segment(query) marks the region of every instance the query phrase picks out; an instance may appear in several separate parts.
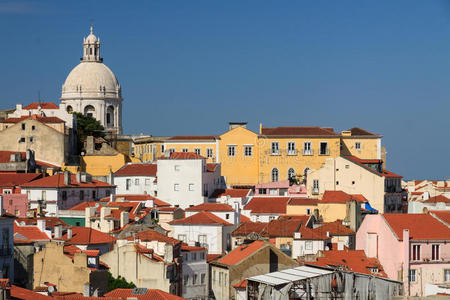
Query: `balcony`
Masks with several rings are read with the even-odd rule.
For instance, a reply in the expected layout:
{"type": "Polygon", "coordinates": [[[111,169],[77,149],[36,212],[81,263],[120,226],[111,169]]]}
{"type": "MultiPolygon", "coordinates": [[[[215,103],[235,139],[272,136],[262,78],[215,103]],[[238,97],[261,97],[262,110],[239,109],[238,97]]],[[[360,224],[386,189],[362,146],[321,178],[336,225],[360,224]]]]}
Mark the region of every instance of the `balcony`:
{"type": "Polygon", "coordinates": [[[273,151],[273,149],[270,154],[273,156],[280,156],[281,154],[280,150],[273,151]]]}
{"type": "Polygon", "coordinates": [[[287,153],[288,156],[294,156],[298,154],[298,153],[297,149],[290,149],[292,150],[288,150],[287,153]]]}
{"type": "Polygon", "coordinates": [[[312,149],[303,149],[303,155],[306,156],[312,156],[314,153],[312,149]]]}

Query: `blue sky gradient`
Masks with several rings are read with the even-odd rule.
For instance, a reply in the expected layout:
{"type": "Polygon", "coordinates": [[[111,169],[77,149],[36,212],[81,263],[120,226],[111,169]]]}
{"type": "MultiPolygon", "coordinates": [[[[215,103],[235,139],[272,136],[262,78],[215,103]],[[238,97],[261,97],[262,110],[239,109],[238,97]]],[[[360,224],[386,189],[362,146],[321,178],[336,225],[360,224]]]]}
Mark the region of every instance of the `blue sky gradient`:
{"type": "Polygon", "coordinates": [[[125,133],[143,133],[155,135],[218,134],[225,132],[229,121],[248,121],[250,129],[256,131],[262,122],[264,126],[309,125],[332,127],[339,131],[356,126],[383,135],[383,143],[387,148],[387,165],[390,170],[411,179],[444,179],[450,176],[450,100],[450,2],[436,0],[356,1],[249,1],[245,0],[209,1],[150,1],[0,1],[0,32],[2,39],[0,67],[1,109],[11,108],[17,103],[26,104],[36,100],[39,90],[43,100],[58,102],[63,82],[71,69],[77,65],[82,54],[82,38],[87,36],[92,18],[96,35],[101,38],[103,62],[114,71],[123,89],[123,120],[125,133]]]}

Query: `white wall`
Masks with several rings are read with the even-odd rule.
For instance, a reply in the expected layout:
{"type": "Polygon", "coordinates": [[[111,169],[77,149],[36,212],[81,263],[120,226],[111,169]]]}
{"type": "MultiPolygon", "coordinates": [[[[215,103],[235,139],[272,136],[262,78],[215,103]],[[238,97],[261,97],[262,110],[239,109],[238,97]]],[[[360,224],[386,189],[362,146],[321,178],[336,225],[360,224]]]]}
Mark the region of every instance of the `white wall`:
{"type": "MultiPolygon", "coordinates": [[[[238,214],[233,211],[225,212],[219,211],[209,211],[209,212],[226,221],[234,225],[236,225],[235,222],[235,215],[238,214]],[[227,217],[228,214],[228,219],[227,217]]],[[[185,217],[188,217],[198,213],[200,211],[186,211],[185,213],[185,217]]]]}
{"type": "Polygon", "coordinates": [[[157,189],[157,184],[154,182],[156,177],[152,176],[114,176],[114,183],[116,186],[116,194],[147,194],[156,197],[155,192],[157,189]],[[128,190],[126,185],[127,179],[131,179],[131,183],[128,190]],[[138,184],[136,184],[136,180],[138,180],[138,184]]]}
{"type": "Polygon", "coordinates": [[[208,295],[208,265],[206,261],[206,251],[182,251],[183,258],[182,271],[182,297],[187,299],[198,298],[206,299],[208,295]],[[197,276],[197,281],[194,285],[193,279],[195,273],[197,276]],[[188,276],[188,280],[187,284],[184,284],[185,276],[188,276]],[[202,284],[201,279],[203,273],[204,275],[204,281],[202,284]],[[195,261],[193,257],[195,252],[195,261]]]}
{"type": "Polygon", "coordinates": [[[226,247],[226,243],[224,243],[224,239],[226,239],[227,233],[230,233],[233,227],[231,226],[211,225],[186,225],[178,224],[176,225],[171,225],[173,230],[173,238],[180,239],[179,235],[185,235],[186,237],[185,243],[190,244],[194,244],[199,241],[199,235],[206,235],[208,247],[208,254],[220,254],[224,251],[226,247]],[[222,236],[224,232],[225,237],[222,236]]]}
{"type": "Polygon", "coordinates": [[[292,258],[296,258],[300,256],[308,255],[309,254],[313,255],[317,253],[320,250],[325,250],[326,244],[328,242],[321,240],[306,240],[294,239],[292,249],[292,258]],[[306,243],[312,243],[312,248],[310,249],[306,249],[306,243]]]}

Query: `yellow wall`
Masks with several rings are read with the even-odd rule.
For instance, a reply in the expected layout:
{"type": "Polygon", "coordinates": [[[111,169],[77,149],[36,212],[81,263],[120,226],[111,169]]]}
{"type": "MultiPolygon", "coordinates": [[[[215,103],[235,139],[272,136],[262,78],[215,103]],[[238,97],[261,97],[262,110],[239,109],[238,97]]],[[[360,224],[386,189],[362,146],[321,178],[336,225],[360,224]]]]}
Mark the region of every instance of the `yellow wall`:
{"type": "Polygon", "coordinates": [[[140,142],[135,144],[134,153],[134,157],[138,159],[143,162],[148,162],[153,161],[164,154],[161,151],[161,145],[163,145],[163,142],[157,141],[148,141],[146,142],[140,142]]]}
{"type": "Polygon", "coordinates": [[[357,157],[361,159],[381,159],[381,138],[362,138],[350,137],[342,136],[342,142],[343,146],[341,151],[342,155],[352,155],[357,157]],[[361,150],[356,149],[355,144],[360,143],[361,150]]]}
{"type": "Polygon", "coordinates": [[[307,213],[307,209],[311,210],[310,211],[310,214],[313,214],[315,209],[319,209],[317,205],[287,205],[286,215],[306,215],[307,213]]]}
{"type": "Polygon", "coordinates": [[[293,168],[297,175],[303,175],[305,168],[316,169],[320,168],[327,158],[334,157],[338,157],[340,154],[340,137],[331,138],[327,137],[323,138],[312,137],[300,138],[260,137],[259,144],[260,144],[259,183],[272,182],[272,168],[277,168],[279,172],[279,180],[284,180],[288,179],[288,172],[289,168],[293,168]],[[319,155],[319,148],[320,142],[328,142],[329,155],[319,155]],[[312,155],[303,155],[303,146],[304,142],[312,142],[312,155]],[[295,142],[297,151],[296,155],[288,155],[287,150],[287,146],[288,142],[295,142]],[[272,142],[279,142],[280,155],[272,155],[271,150],[272,142]]]}
{"type": "Polygon", "coordinates": [[[200,149],[200,155],[206,157],[207,157],[207,150],[208,148],[212,149],[213,153],[213,157],[207,158],[207,162],[212,163],[217,162],[217,142],[215,141],[208,142],[204,141],[181,142],[169,141],[164,142],[166,151],[170,149],[174,149],[176,153],[177,152],[182,152],[184,148],[185,149],[188,149],[188,152],[193,152],[196,148],[200,149]]]}
{"type": "Polygon", "coordinates": [[[347,211],[346,208],[346,203],[320,203],[320,200],[318,204],[319,215],[321,215],[323,219],[323,222],[332,222],[338,220],[343,220],[346,216],[347,211]]]}
{"type": "Polygon", "coordinates": [[[86,172],[94,176],[108,176],[111,172],[115,172],[129,161],[128,157],[121,153],[116,154],[118,155],[106,155],[102,156],[98,155],[89,155],[81,157],[81,165],[82,171],[86,172]]]}
{"type": "Polygon", "coordinates": [[[253,185],[258,183],[259,161],[258,152],[258,135],[248,129],[241,127],[236,127],[220,136],[219,145],[219,153],[221,166],[222,176],[225,176],[227,185],[253,185]],[[252,156],[244,156],[244,145],[253,145],[253,151],[252,156]],[[228,155],[228,145],[235,145],[235,157],[228,155]]]}

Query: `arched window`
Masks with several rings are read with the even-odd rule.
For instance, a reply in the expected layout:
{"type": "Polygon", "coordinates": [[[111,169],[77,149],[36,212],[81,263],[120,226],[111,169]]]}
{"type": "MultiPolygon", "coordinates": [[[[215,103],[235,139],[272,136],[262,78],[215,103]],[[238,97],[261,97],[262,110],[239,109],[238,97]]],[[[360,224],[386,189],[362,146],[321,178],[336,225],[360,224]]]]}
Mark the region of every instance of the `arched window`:
{"type": "Polygon", "coordinates": [[[293,168],[289,168],[288,170],[288,174],[287,175],[288,179],[292,179],[290,178],[294,179],[296,174],[294,169],[293,168]]]}
{"type": "Polygon", "coordinates": [[[92,55],[92,48],[90,48],[90,55],[92,55]]]}
{"type": "Polygon", "coordinates": [[[271,174],[271,178],[273,183],[274,182],[279,181],[279,172],[277,168],[273,168],[271,174]]]}
{"type": "Polygon", "coordinates": [[[73,111],[72,105],[71,107],[69,104],[69,107],[68,105],[66,109],[68,113],[72,113],[73,111]]]}
{"type": "Polygon", "coordinates": [[[91,105],[87,105],[84,109],[84,115],[87,116],[94,117],[95,112],[95,108],[91,105]]]}

